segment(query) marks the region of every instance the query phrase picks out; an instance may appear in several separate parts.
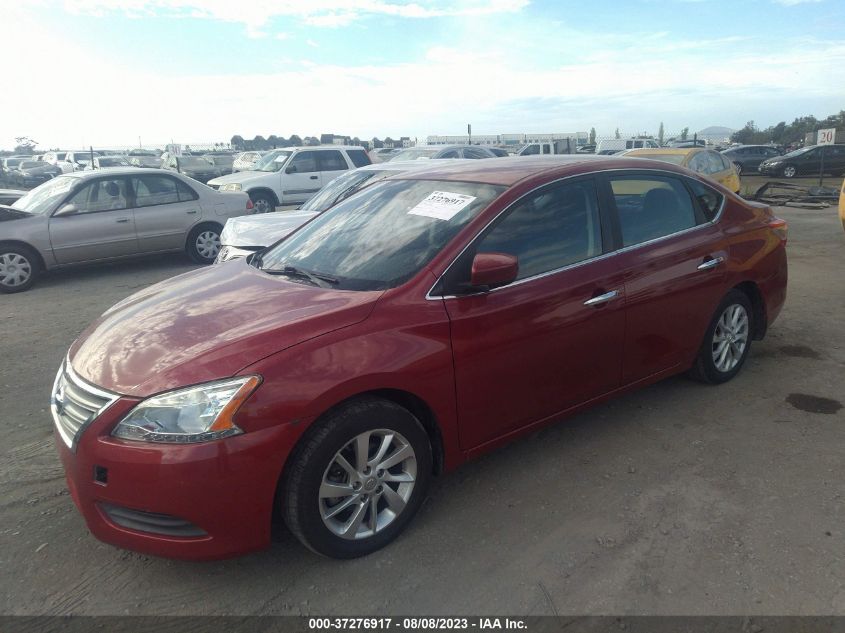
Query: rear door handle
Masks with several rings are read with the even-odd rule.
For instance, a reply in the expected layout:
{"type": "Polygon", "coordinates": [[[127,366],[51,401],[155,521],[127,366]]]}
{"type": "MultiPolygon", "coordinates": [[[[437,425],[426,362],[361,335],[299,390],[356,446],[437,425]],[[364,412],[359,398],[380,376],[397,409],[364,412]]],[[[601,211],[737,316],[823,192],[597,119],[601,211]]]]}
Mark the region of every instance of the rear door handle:
{"type": "Polygon", "coordinates": [[[612,300],[618,296],[618,291],[614,290],[597,296],[585,301],[582,305],[589,306],[599,306],[604,304],[612,300]]]}
{"type": "Polygon", "coordinates": [[[310,176],[310,179],[315,180],[319,179],[318,178],[318,176],[314,175],[310,176]]]}
{"type": "Polygon", "coordinates": [[[704,271],[712,269],[717,267],[723,263],[725,258],[721,256],[718,257],[707,259],[697,267],[697,270],[704,271]]]}
{"type": "Polygon", "coordinates": [[[197,212],[197,210],[189,210],[185,213],[190,214],[196,214],[197,212]]]}
{"type": "Polygon", "coordinates": [[[116,223],[127,223],[129,222],[129,218],[120,218],[116,220],[116,223]]]}

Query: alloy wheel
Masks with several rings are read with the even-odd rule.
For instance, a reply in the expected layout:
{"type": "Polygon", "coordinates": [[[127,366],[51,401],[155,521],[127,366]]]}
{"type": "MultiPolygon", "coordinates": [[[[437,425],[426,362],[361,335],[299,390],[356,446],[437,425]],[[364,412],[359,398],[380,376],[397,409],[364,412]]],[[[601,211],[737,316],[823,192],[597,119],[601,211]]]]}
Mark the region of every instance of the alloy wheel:
{"type": "Polygon", "coordinates": [[[318,503],[321,517],[327,528],[341,538],[352,540],[371,537],[391,525],[404,510],[412,495],[417,478],[417,460],[415,452],[410,442],[398,432],[386,429],[376,429],[359,434],[336,453],[325,470],[319,491],[318,503]]]}
{"type": "Polygon", "coordinates": [[[749,318],[745,307],[739,304],[731,304],[724,310],[717,323],[712,340],[712,356],[715,367],[719,372],[726,373],[734,369],[741,361],[748,343],[749,331],[749,318]]]}
{"type": "Polygon", "coordinates": [[[795,167],[791,165],[787,165],[789,166],[784,167],[783,172],[784,177],[789,178],[791,178],[795,176],[797,172],[795,167]]]}
{"type": "Polygon", "coordinates": [[[269,213],[274,211],[274,207],[267,199],[263,198],[258,198],[253,202],[254,208],[254,213],[269,213]]]}
{"type": "Polygon", "coordinates": [[[198,235],[195,243],[197,252],[204,258],[210,260],[216,258],[217,255],[220,249],[220,234],[214,231],[208,230],[202,232],[198,235]]]}
{"type": "Polygon", "coordinates": [[[28,259],[21,254],[12,252],[0,254],[0,284],[11,288],[15,288],[26,284],[29,280],[32,274],[32,265],[28,259]]]}

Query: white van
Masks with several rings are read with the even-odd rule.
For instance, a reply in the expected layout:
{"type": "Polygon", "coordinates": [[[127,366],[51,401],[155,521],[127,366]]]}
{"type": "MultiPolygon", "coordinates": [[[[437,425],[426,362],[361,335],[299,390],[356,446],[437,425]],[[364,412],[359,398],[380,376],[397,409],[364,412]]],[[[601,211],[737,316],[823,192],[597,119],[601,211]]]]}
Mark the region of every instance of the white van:
{"type": "Polygon", "coordinates": [[[605,155],[614,154],[622,150],[641,148],[659,148],[660,146],[654,139],[629,138],[631,139],[611,139],[599,141],[595,153],[598,155],[605,155]]]}

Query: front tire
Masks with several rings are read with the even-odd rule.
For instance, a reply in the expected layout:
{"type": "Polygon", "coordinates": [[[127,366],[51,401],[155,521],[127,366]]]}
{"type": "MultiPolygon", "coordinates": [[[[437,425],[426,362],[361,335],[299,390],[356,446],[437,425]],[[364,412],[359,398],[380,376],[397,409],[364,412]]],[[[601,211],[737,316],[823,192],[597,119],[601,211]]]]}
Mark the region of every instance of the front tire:
{"type": "Polygon", "coordinates": [[[784,178],[792,178],[798,175],[797,168],[793,165],[787,165],[783,167],[782,174],[784,178]]]}
{"type": "Polygon", "coordinates": [[[271,195],[264,192],[257,192],[253,193],[248,193],[253,204],[254,213],[270,213],[275,211],[275,201],[271,195]]]}
{"type": "Polygon", "coordinates": [[[11,293],[22,292],[30,289],[35,282],[40,272],[40,263],[38,257],[31,249],[18,245],[0,245],[0,293],[11,293]]]}
{"type": "Polygon", "coordinates": [[[753,328],[753,310],[747,295],[740,291],[734,289],[727,294],[718,307],[707,330],[696,361],[690,371],[691,377],[702,382],[713,384],[720,384],[728,381],[738,374],[744,364],[750,350],[753,328]]]}
{"type": "Polygon", "coordinates": [[[397,537],[416,514],[426,494],[432,471],[432,454],[428,435],[416,417],[407,410],[391,401],[367,397],[349,402],[327,416],[308,432],[291,456],[277,499],[277,508],[292,533],[305,545],[316,553],[333,558],[354,558],[369,554],[385,546],[397,537]]]}
{"type": "Polygon", "coordinates": [[[195,262],[201,264],[210,264],[214,262],[219,252],[221,243],[220,234],[222,229],[217,225],[210,225],[206,224],[194,228],[189,234],[186,246],[186,251],[189,257],[195,262]]]}

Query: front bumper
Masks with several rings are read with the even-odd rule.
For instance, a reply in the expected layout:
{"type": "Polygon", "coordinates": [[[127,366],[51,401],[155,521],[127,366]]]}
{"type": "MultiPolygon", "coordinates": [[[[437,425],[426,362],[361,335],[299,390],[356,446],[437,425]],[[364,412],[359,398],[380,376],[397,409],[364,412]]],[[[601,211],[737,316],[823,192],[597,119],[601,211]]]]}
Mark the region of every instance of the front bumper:
{"type": "Polygon", "coordinates": [[[137,403],[138,399],[120,397],[80,432],[73,451],[55,431],[56,446],[65,470],[67,483],[73,499],[94,537],[116,546],[162,557],[197,560],[226,558],[265,548],[270,544],[271,524],[276,488],[284,461],[293,443],[291,425],[282,425],[206,443],[175,445],[121,440],[110,435],[113,428],[137,403]]]}
{"type": "Polygon", "coordinates": [[[783,168],[783,164],[769,165],[760,164],[757,170],[760,174],[765,175],[777,175],[781,172],[783,168]]]}

